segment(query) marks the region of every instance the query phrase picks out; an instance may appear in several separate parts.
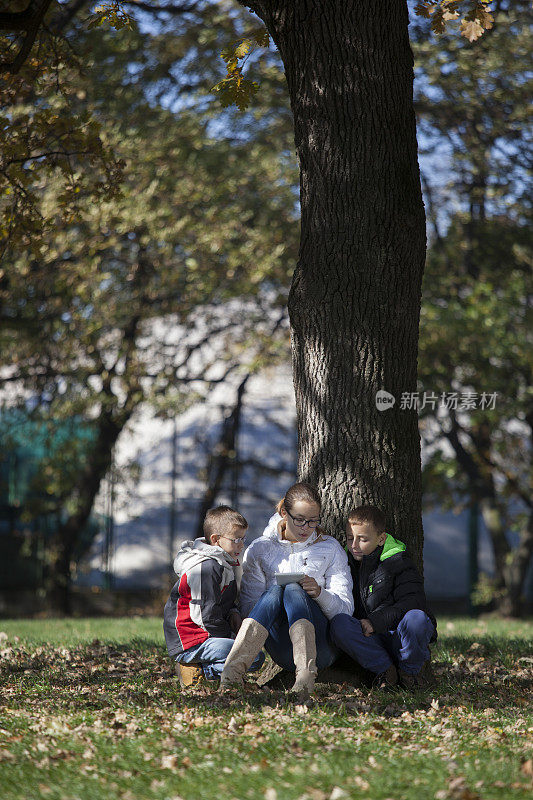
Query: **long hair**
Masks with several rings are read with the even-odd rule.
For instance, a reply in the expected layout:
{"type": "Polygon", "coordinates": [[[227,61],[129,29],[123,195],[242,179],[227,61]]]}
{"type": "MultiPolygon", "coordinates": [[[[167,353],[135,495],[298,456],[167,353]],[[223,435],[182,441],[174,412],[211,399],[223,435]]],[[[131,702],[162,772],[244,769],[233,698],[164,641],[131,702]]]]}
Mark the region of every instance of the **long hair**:
{"type": "Polygon", "coordinates": [[[321,509],[321,499],[318,490],[310,484],[305,482],[300,482],[291,486],[287,491],[284,497],[278,503],[276,507],[278,513],[281,513],[281,509],[284,508],[290,512],[296,502],[301,501],[316,503],[321,509]]]}

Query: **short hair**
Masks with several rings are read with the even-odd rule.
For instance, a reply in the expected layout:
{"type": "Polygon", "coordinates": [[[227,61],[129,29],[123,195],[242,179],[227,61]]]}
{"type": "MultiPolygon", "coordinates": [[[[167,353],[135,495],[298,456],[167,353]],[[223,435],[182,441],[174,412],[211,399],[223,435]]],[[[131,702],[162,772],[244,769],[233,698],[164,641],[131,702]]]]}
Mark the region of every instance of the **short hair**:
{"type": "Polygon", "coordinates": [[[378,507],[371,505],[362,505],[351,510],[348,516],[348,522],[356,524],[361,524],[366,522],[370,522],[376,530],[378,534],[385,532],[386,526],[386,519],[384,513],[378,507]]]}
{"type": "Polygon", "coordinates": [[[290,512],[296,502],[300,501],[304,501],[317,504],[321,509],[321,499],[318,490],[311,484],[304,482],[300,482],[291,486],[287,491],[284,497],[280,500],[276,507],[279,514],[283,508],[290,512]]]}
{"type": "Polygon", "coordinates": [[[221,505],[207,511],[203,524],[204,537],[210,542],[212,534],[226,534],[234,525],[244,529],[248,528],[247,520],[237,511],[226,505],[221,505]]]}

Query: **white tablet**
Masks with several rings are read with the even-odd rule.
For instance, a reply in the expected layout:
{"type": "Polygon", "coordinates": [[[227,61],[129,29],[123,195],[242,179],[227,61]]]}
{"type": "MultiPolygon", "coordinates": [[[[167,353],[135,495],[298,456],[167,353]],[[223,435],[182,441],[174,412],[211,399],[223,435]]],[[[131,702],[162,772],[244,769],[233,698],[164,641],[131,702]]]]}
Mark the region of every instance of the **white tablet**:
{"type": "Polygon", "coordinates": [[[305,577],[305,573],[275,573],[276,583],[281,586],[285,586],[291,583],[297,583],[305,577]]]}

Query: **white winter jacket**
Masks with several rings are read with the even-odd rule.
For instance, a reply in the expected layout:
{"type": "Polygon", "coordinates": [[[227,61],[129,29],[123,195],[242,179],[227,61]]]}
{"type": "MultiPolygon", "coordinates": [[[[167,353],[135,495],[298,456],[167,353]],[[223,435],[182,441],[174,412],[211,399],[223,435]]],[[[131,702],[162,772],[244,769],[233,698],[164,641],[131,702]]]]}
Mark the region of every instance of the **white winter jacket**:
{"type": "Polygon", "coordinates": [[[352,580],[346,553],[337,540],[330,536],[313,532],[307,541],[295,543],[282,539],[278,530],[278,524],[282,517],[277,513],[271,517],[261,537],[251,543],[244,555],[242,580],[240,590],[240,604],[242,617],[247,616],[264,591],[276,584],[275,573],[300,572],[314,578],[322,589],[316,600],[328,620],[341,612],[352,616],[354,609],[352,586],[352,580]]]}

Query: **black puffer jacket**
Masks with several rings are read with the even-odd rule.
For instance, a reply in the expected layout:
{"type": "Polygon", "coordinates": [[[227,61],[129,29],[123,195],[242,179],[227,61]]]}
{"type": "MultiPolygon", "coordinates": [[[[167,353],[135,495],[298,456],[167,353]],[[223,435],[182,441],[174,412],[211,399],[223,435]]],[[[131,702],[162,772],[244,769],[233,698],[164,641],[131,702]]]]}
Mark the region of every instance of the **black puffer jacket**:
{"type": "Polygon", "coordinates": [[[360,619],[368,617],[376,633],[384,633],[395,629],[405,614],[412,609],[420,609],[427,614],[435,626],[435,635],[432,641],[436,640],[436,620],[427,605],[422,579],[411,559],[407,554],[405,544],[388,534],[385,544],[376,548],[370,555],[364,556],[359,563],[349,553],[349,561],[353,579],[355,607],[354,616],[360,619]]]}

